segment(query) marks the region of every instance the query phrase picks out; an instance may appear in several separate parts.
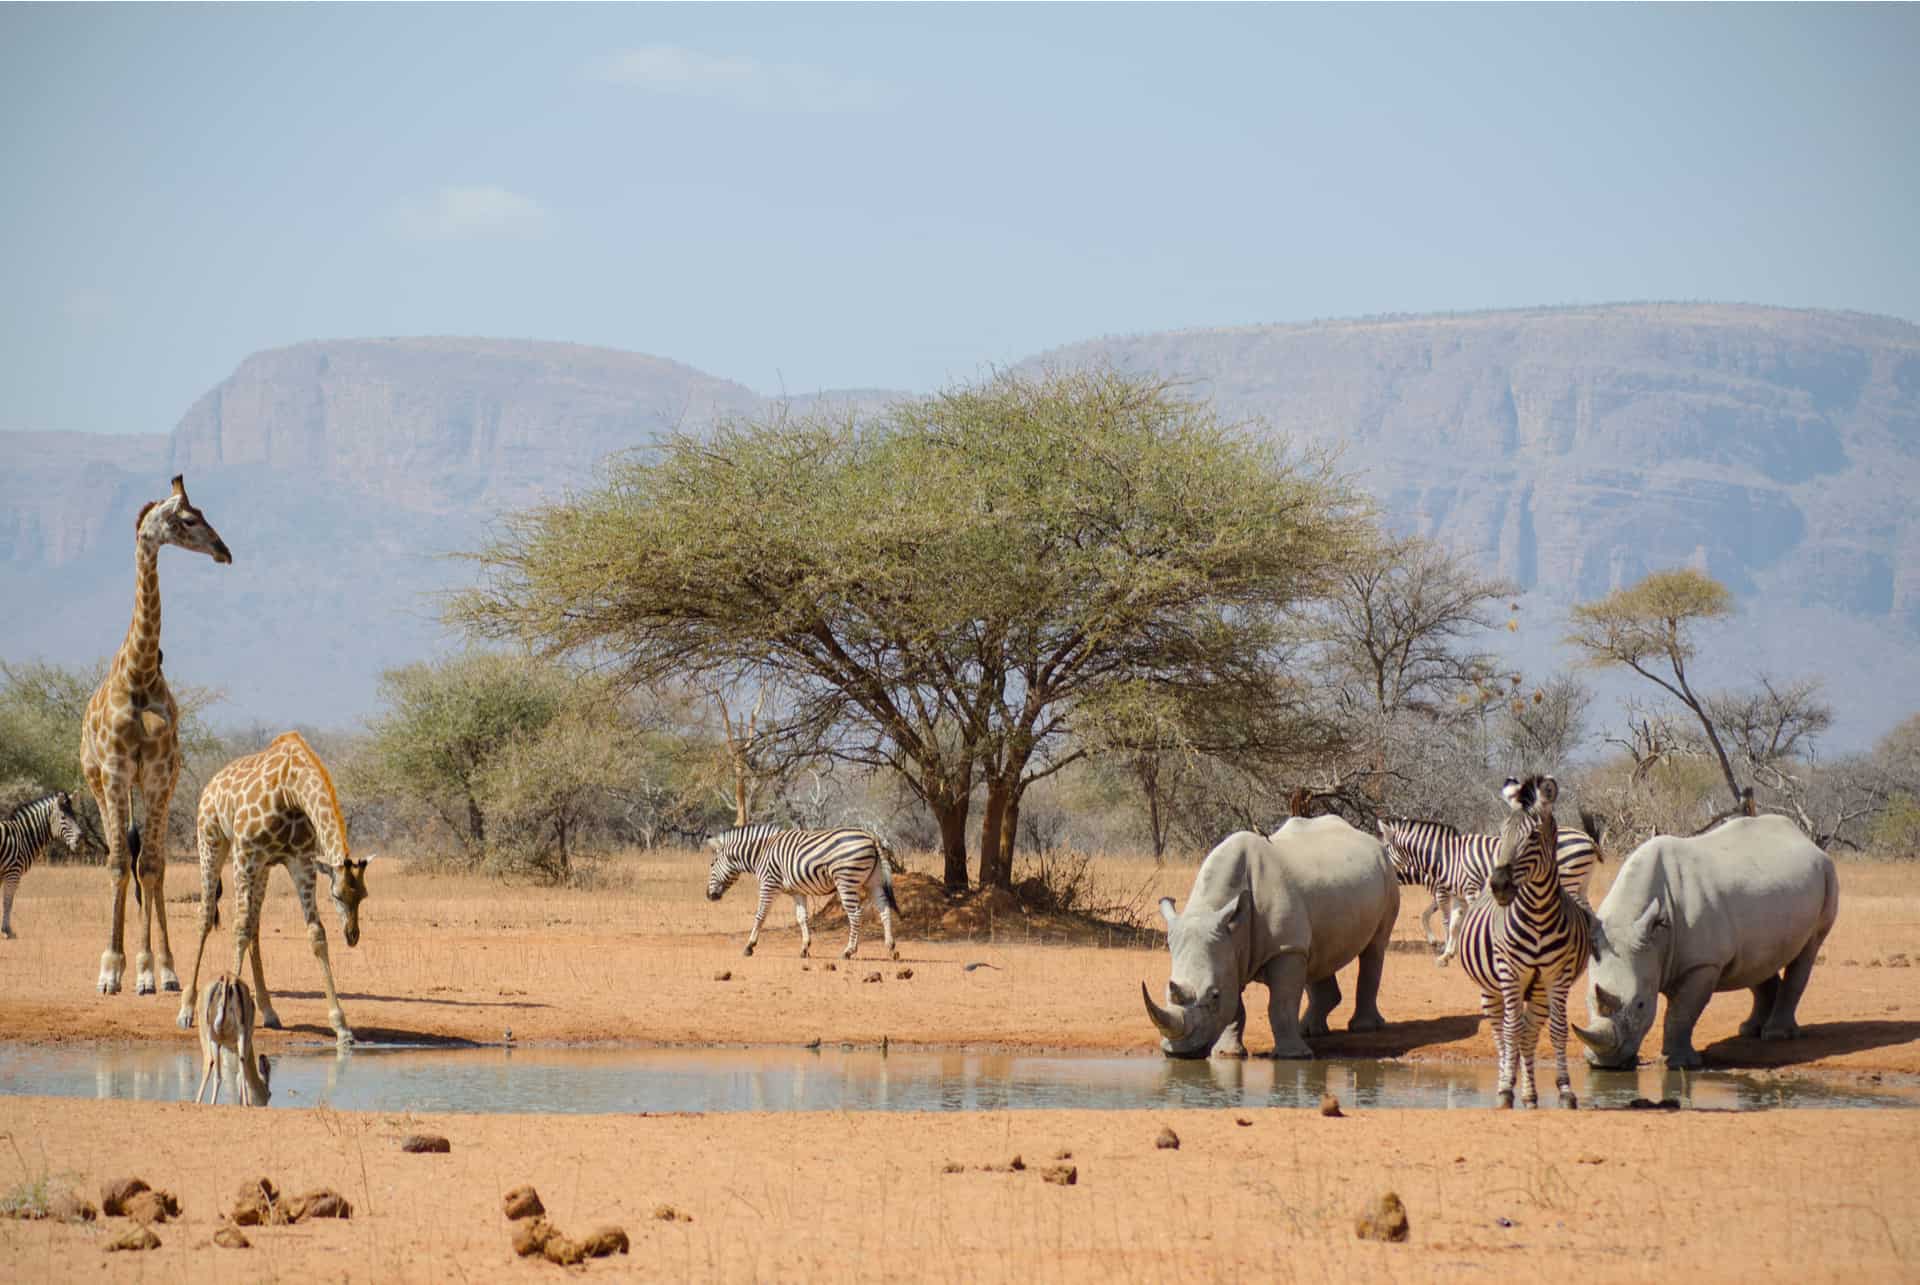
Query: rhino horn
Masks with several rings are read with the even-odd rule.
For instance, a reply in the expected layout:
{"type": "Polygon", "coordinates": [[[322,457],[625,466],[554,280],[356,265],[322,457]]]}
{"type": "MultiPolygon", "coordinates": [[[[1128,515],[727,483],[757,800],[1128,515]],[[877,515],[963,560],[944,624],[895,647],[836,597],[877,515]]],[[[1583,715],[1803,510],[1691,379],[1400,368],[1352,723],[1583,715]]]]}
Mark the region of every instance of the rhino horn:
{"type": "Polygon", "coordinates": [[[1618,1046],[1610,1031],[1589,1030],[1577,1024],[1570,1024],[1570,1028],[1576,1037],[1596,1053],[1604,1057],[1612,1056],[1617,1050],[1618,1046]]]}
{"type": "Polygon", "coordinates": [[[1187,1017],[1184,1009],[1166,1009],[1154,1003],[1143,981],[1142,995],[1149,1017],[1162,1036],[1170,1040],[1178,1040],[1187,1033],[1187,1017]]]}

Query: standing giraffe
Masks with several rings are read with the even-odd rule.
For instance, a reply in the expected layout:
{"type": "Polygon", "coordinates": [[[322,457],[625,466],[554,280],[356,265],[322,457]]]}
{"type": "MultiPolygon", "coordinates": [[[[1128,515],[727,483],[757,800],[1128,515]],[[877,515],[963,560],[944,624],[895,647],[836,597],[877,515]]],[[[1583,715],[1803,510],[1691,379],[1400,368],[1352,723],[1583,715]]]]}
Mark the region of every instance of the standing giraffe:
{"type": "Polygon", "coordinates": [[[282,1022],[273,1010],[262,966],[257,935],[270,867],[283,863],[300,902],[314,954],[321,966],[331,1026],[342,1046],[353,1039],[338,1000],[324,931],[315,898],[316,863],[327,869],[332,897],[347,946],[354,947],[359,939],[358,909],[367,894],[364,876],[368,860],[351,860],[337,794],[325,766],[300,734],[288,731],[274,740],[266,750],[231,761],[210,779],[200,795],[197,818],[202,893],[201,934],[192,977],[176,1019],[180,1029],[191,1029],[201,965],[208,936],[217,924],[221,861],[231,852],[236,883],[234,975],[241,974],[251,948],[255,998],[264,1027],[278,1029],[282,1022]]]}
{"type": "Polygon", "coordinates": [[[142,939],[136,965],[138,995],[155,993],[151,931],[158,920],[161,982],[168,991],[178,991],[165,915],[164,890],[168,812],[180,769],[176,703],[160,671],[161,604],[157,568],[160,547],[167,544],[211,556],[217,564],[231,564],[229,548],[188,498],[181,476],[174,476],[169,498],[147,502],[136,519],[136,595],[131,625],[102,682],[91,697],[83,720],[80,755],[83,773],[101,814],[113,887],[109,944],[102,956],[97,989],[106,995],[120,992],[124,965],[125,898],[130,872],[135,879],[135,897],[142,910],[142,939]],[[145,836],[134,821],[132,793],[137,787],[145,805],[145,836]]]}

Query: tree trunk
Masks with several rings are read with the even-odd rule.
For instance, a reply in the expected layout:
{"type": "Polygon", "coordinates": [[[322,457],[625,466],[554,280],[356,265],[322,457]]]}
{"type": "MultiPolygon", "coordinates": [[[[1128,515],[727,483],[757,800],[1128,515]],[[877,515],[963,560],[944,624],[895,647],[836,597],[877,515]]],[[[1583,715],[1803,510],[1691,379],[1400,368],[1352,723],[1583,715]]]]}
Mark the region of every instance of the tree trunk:
{"type": "Polygon", "coordinates": [[[929,804],[940,829],[944,864],[944,884],[948,891],[957,893],[967,891],[969,883],[966,840],[965,836],[968,810],[967,801],[963,799],[956,805],[929,804]]]}
{"type": "Polygon", "coordinates": [[[1008,792],[1004,779],[994,778],[987,781],[987,796],[982,820],[980,844],[981,858],[979,882],[982,887],[1011,888],[1010,867],[1003,865],[1004,831],[1008,799],[1008,792]]]}
{"type": "Polygon", "coordinates": [[[485,842],[484,817],[475,799],[469,794],[467,801],[469,836],[472,847],[477,850],[483,847],[485,842]]]}

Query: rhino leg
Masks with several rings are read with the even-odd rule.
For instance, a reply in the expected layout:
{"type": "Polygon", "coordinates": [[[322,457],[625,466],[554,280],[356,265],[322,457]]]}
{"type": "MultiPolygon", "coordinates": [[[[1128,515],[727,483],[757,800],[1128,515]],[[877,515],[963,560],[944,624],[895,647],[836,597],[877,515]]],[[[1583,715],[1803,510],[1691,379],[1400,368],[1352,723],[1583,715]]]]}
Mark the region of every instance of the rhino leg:
{"type": "Polygon", "coordinates": [[[1307,987],[1307,1010],[1301,1022],[1301,1033],[1312,1038],[1330,1034],[1329,1017],[1343,997],[1336,976],[1330,975],[1321,981],[1309,983],[1307,987]]]}
{"type": "Polygon", "coordinates": [[[1761,1039],[1774,1040],[1797,1038],[1803,1033],[1796,1021],[1797,1006],[1804,993],[1825,935],[1821,933],[1808,943],[1782,974],[1779,989],[1761,1032],[1761,1039]]]}
{"type": "Polygon", "coordinates": [[[1302,997],[1306,987],[1306,962],[1303,955],[1284,955],[1268,963],[1261,972],[1269,991],[1269,1016],[1275,1042],[1273,1057],[1280,1059],[1312,1059],[1312,1051],[1303,1038],[1300,1018],[1302,997]]]}
{"type": "Polygon", "coordinates": [[[1244,1058],[1248,1055],[1244,1043],[1244,1032],[1246,1016],[1246,1009],[1243,996],[1237,1003],[1236,1015],[1222,1030],[1211,1051],[1211,1057],[1244,1058]]]}
{"type": "Polygon", "coordinates": [[[1705,965],[1686,974],[1667,991],[1667,1007],[1663,1033],[1663,1055],[1669,1069],[1691,1069],[1703,1066],[1703,1057],[1693,1046],[1692,1037],[1695,1026],[1714,992],[1717,970],[1705,965]]]}
{"type": "Polygon", "coordinates": [[[1749,1017],[1739,1026],[1739,1035],[1745,1038],[1759,1038],[1774,1007],[1782,983],[1778,976],[1772,976],[1752,989],[1753,1004],[1749,1017]]]}
{"type": "Polygon", "coordinates": [[[1376,938],[1360,955],[1356,984],[1355,1009],[1347,1029],[1352,1032],[1369,1032],[1385,1029],[1386,1022],[1378,1007],[1378,996],[1386,957],[1396,916],[1385,916],[1376,938]]]}

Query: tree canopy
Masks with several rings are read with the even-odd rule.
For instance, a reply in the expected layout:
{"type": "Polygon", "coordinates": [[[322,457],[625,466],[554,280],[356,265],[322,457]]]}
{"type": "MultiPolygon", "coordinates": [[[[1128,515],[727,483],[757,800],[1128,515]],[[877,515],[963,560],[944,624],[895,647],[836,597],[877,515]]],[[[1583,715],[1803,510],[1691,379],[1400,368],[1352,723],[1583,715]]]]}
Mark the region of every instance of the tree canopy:
{"type": "Polygon", "coordinates": [[[474,555],[486,572],[483,586],[452,601],[449,615],[473,633],[596,662],[628,683],[743,673],[782,683],[788,723],[814,728],[841,757],[897,770],[940,822],[949,885],[967,882],[965,827],[974,785],[985,784],[981,879],[1006,884],[1021,791],[1088,751],[1072,734],[1099,721],[1138,721],[1141,702],[1191,703],[1198,692],[1249,715],[1289,710],[1297,697],[1278,650],[1296,631],[1298,612],[1373,543],[1364,506],[1321,457],[1294,456],[1256,425],[1229,423],[1164,380],[1099,371],[1002,376],[889,408],[864,423],[850,415],[781,413],[723,423],[707,436],[680,434],[608,464],[600,486],[508,519],[497,539],[474,555]]]}

